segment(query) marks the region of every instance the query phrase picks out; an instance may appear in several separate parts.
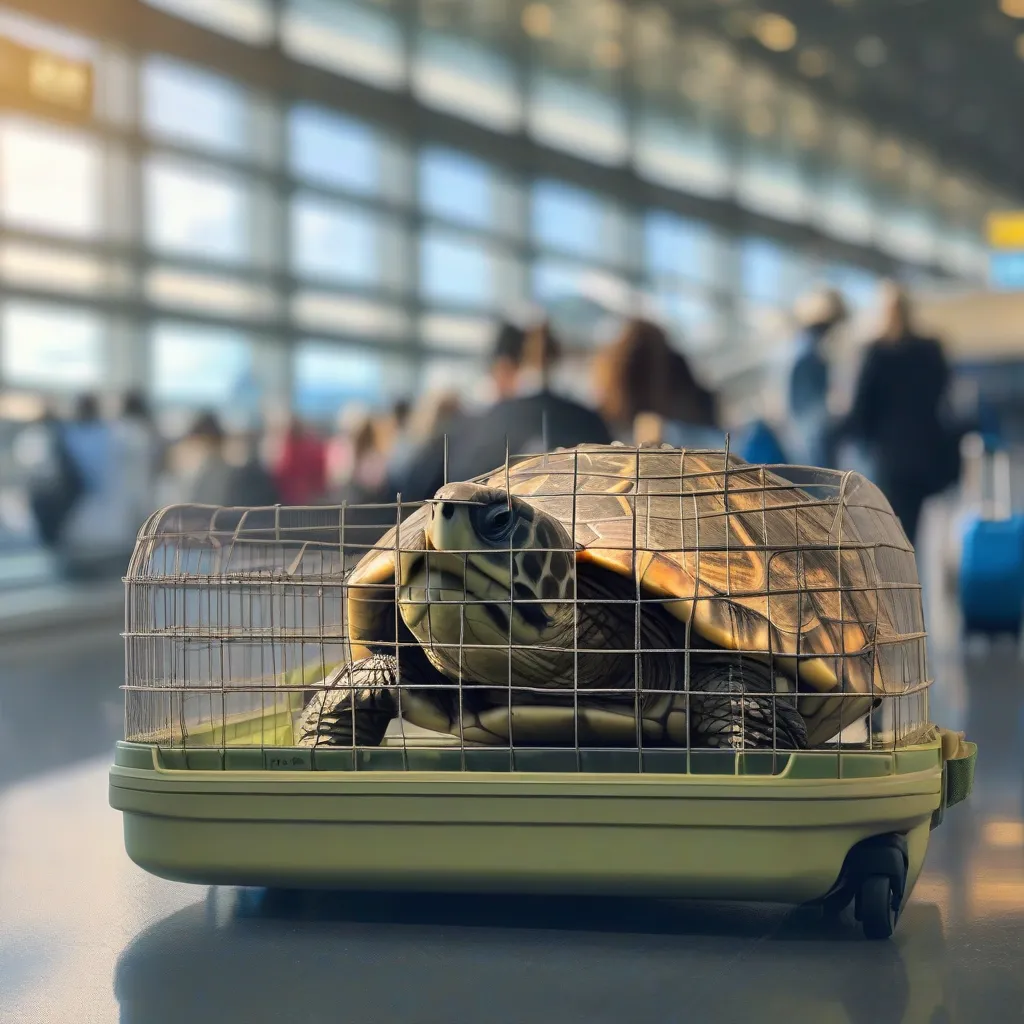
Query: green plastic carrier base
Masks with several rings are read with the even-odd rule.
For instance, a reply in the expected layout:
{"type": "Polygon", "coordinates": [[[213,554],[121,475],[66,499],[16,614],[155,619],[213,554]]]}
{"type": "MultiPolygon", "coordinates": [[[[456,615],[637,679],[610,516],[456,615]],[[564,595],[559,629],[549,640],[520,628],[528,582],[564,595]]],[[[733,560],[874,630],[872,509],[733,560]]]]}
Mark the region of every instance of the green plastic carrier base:
{"type": "Polygon", "coordinates": [[[803,903],[823,899],[835,882],[852,846],[876,834],[899,833],[907,838],[909,861],[905,905],[924,863],[933,817],[943,805],[943,756],[939,743],[887,752],[799,752],[769,765],[754,758],[696,762],[696,755],[647,761],[639,773],[637,752],[591,751],[585,771],[547,761],[518,752],[514,772],[507,751],[400,751],[313,751],[301,748],[225,748],[184,752],[140,744],[119,743],[110,776],[110,804],[123,813],[126,850],[135,863],[157,876],[192,883],[301,888],[635,895],[803,903]]]}

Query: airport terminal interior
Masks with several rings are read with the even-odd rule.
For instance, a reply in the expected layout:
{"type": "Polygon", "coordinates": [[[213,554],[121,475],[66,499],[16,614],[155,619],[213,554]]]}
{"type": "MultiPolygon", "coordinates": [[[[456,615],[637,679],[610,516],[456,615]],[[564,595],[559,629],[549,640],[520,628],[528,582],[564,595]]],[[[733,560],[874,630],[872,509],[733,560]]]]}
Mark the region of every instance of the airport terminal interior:
{"type": "Polygon", "coordinates": [[[1024,525],[1024,278],[1024,0],[0,0],[0,1024],[347,1021],[422,1024],[721,1021],[946,1024],[1024,1021],[1024,525]],[[890,942],[874,942],[813,906],[610,896],[307,891],[165,881],[132,862],[107,786],[116,742],[126,739],[125,577],[139,529],[165,505],[327,506],[432,498],[420,472],[444,445],[444,471],[470,464],[474,425],[505,404],[552,393],[581,414],[572,424],[548,412],[514,444],[636,443],[648,412],[695,448],[728,446],[753,462],[819,465],[866,475],[885,492],[915,549],[928,637],[929,719],[979,745],[973,792],[932,831],[925,865],[890,942]],[[925,464],[935,483],[906,483],[925,464]]]}

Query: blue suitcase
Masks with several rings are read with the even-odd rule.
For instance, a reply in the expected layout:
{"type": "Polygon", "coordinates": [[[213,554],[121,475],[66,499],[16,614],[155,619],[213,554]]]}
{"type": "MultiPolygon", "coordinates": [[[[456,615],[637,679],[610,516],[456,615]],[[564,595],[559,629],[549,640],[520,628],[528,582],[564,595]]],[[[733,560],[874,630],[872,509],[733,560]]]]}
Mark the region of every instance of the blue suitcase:
{"type": "Polygon", "coordinates": [[[1011,505],[1009,460],[1005,451],[997,451],[985,460],[990,471],[983,476],[983,499],[981,513],[968,521],[963,535],[959,579],[959,593],[964,632],[985,634],[1010,633],[1019,636],[1024,618],[1024,515],[1012,514],[1011,505]]]}

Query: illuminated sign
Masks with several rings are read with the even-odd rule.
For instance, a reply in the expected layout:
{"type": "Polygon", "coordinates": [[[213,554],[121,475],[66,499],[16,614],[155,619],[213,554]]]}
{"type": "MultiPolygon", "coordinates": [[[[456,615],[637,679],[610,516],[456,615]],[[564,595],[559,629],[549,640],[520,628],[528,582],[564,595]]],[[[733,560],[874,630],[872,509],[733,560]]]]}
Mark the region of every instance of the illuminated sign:
{"type": "Polygon", "coordinates": [[[24,46],[8,38],[0,37],[0,105],[33,111],[59,110],[82,117],[89,117],[92,113],[94,86],[92,65],[85,61],[72,59],[50,52],[24,46]]]}
{"type": "Polygon", "coordinates": [[[1002,250],[1024,250],[1024,211],[1005,211],[990,213],[987,220],[988,243],[991,248],[1002,250]]]}

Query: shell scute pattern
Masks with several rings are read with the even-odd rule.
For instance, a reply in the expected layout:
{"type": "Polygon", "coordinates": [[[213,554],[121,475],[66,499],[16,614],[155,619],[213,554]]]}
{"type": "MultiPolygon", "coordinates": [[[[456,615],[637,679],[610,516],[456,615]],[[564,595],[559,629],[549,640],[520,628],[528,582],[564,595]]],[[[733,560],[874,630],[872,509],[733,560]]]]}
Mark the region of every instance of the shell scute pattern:
{"type": "Polygon", "coordinates": [[[571,524],[572,487],[575,480],[575,537],[579,545],[630,573],[634,548],[647,554],[635,568],[665,596],[700,599],[705,613],[696,615],[698,632],[731,639],[738,650],[768,650],[805,659],[815,656],[826,677],[811,680],[819,690],[829,682],[860,691],[901,692],[926,681],[927,671],[919,639],[924,633],[914,553],[885,498],[875,486],[857,474],[819,473],[798,488],[784,478],[724,453],[594,448],[531,459],[510,469],[509,486],[517,494],[522,480],[538,505],[571,524]],[[906,657],[894,657],[902,646],[906,657]]]}

